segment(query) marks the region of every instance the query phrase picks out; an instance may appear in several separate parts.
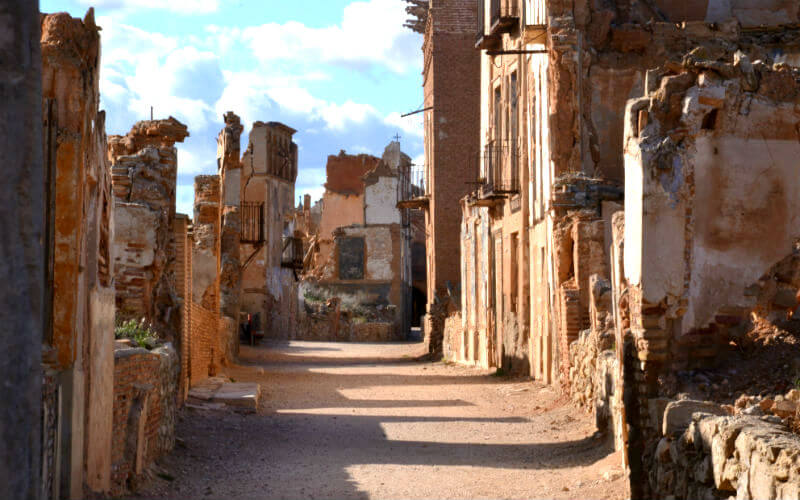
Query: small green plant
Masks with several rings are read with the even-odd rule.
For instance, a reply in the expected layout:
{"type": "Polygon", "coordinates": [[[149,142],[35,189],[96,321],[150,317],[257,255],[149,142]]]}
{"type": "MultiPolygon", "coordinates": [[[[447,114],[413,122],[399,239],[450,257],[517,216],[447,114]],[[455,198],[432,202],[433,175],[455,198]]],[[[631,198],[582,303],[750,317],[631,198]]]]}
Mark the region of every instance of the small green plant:
{"type": "Polygon", "coordinates": [[[795,388],[799,390],[800,390],[800,378],[797,378],[794,383],[795,388]]]}
{"type": "Polygon", "coordinates": [[[150,325],[146,324],[144,319],[140,320],[142,321],[130,320],[119,323],[115,329],[115,339],[129,339],[136,343],[139,347],[146,347],[149,339],[151,341],[157,339],[157,334],[151,329],[150,325]]]}

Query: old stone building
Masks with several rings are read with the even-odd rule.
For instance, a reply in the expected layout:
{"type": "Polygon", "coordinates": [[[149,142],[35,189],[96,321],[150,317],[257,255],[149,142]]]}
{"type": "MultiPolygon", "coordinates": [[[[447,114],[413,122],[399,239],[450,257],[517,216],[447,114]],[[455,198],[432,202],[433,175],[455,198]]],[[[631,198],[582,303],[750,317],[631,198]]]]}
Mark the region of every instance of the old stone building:
{"type": "MultiPolygon", "coordinates": [[[[753,328],[753,314],[767,322],[783,319],[796,302],[790,262],[793,258],[792,202],[783,195],[794,186],[783,162],[793,162],[797,134],[782,125],[796,122],[796,80],[791,65],[796,62],[797,43],[792,29],[776,29],[778,24],[795,24],[798,13],[781,1],[753,9],[741,2],[638,3],[598,6],[577,2],[479,2],[478,47],[481,51],[481,152],[475,191],[462,199],[462,307],[445,321],[445,355],[454,360],[512,371],[529,366],[533,377],[563,387],[575,401],[595,411],[598,427],[613,434],[617,448],[624,449],[634,497],[670,495],[693,498],[732,490],[775,499],[793,486],[768,486],[693,479],[681,472],[681,458],[657,455],[662,419],[677,419],[678,409],[661,415],[686,367],[713,367],[726,354],[728,342],[753,328]],[[677,486],[668,477],[683,477],[677,486]]],[[[713,466],[722,468],[730,458],[713,456],[713,466]]],[[[668,435],[659,446],[676,445],[668,435]]]]}
{"type": "Polygon", "coordinates": [[[291,223],[294,204],[295,181],[298,173],[298,149],[292,138],[296,130],[277,122],[256,122],[251,131],[247,148],[241,159],[242,232],[240,254],[243,268],[241,282],[241,312],[256,318],[255,327],[268,337],[291,338],[296,329],[297,301],[297,269],[302,266],[302,241],[295,237],[291,223]]]}
{"type": "Polygon", "coordinates": [[[406,339],[411,324],[412,300],[412,240],[415,229],[408,209],[399,207],[402,183],[411,164],[410,158],[401,151],[400,142],[389,143],[381,159],[368,155],[350,156],[343,152],[328,158],[326,190],[322,200],[319,231],[310,243],[308,263],[301,289],[302,294],[301,327],[297,338],[341,340],[380,341],[406,339]]]}
{"type": "Polygon", "coordinates": [[[136,124],[126,136],[112,136],[109,140],[109,152],[115,201],[115,235],[114,242],[117,318],[122,320],[143,318],[154,325],[164,340],[175,341],[180,330],[180,310],[176,299],[175,280],[170,267],[175,215],[175,196],[178,166],[176,144],[189,136],[187,127],[173,118],[165,120],[144,121],[136,124]]]}
{"type": "Polygon", "coordinates": [[[93,10],[89,10],[84,20],[75,19],[64,13],[41,17],[42,99],[29,113],[43,112],[43,150],[46,179],[44,200],[46,209],[44,239],[47,288],[44,300],[42,419],[41,493],[80,499],[86,492],[109,492],[111,485],[111,454],[114,356],[114,287],[115,263],[113,259],[114,223],[114,203],[106,149],[105,116],[99,109],[99,28],[95,25],[93,10]]]}
{"type": "Polygon", "coordinates": [[[457,237],[460,225],[459,200],[471,190],[470,179],[464,177],[464,170],[475,163],[479,147],[481,89],[480,84],[480,55],[474,48],[477,11],[475,0],[433,0],[427,3],[427,15],[418,10],[426,7],[424,2],[414,2],[412,14],[416,13],[420,23],[425,22],[423,51],[424,57],[423,85],[424,89],[426,191],[422,205],[426,215],[427,289],[427,312],[425,324],[425,335],[434,346],[440,345],[443,332],[443,315],[448,303],[458,302],[461,277],[459,258],[461,248],[457,237]]]}

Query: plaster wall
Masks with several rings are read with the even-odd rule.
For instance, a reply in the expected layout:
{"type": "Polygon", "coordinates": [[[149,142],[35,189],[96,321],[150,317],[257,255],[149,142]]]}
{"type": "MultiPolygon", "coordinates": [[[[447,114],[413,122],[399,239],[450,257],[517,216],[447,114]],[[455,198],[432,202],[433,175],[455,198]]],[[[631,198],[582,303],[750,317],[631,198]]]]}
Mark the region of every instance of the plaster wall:
{"type": "Polygon", "coordinates": [[[326,191],[323,197],[323,208],[319,232],[319,236],[321,240],[332,240],[334,231],[338,228],[353,225],[363,225],[365,222],[364,195],[345,195],[334,192],[326,191]]]}
{"type": "Polygon", "coordinates": [[[366,225],[381,224],[401,224],[401,213],[397,207],[398,187],[399,178],[395,177],[380,177],[377,183],[366,186],[364,203],[365,221],[366,225]]]}

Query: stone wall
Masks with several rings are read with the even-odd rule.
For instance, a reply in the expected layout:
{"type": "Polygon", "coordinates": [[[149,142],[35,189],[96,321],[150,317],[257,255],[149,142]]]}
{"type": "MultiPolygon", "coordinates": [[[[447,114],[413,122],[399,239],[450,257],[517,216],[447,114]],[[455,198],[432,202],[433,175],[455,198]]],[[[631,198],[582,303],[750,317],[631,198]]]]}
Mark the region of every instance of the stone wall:
{"type": "Polygon", "coordinates": [[[179,338],[181,315],[171,261],[177,173],[177,150],[173,145],[189,136],[186,126],[172,118],[165,120],[144,121],[136,124],[126,136],[112,136],[108,141],[115,201],[115,220],[116,230],[114,242],[117,286],[116,290],[117,316],[119,320],[144,319],[151,324],[164,339],[175,342],[179,338]]]}
{"type": "Polygon", "coordinates": [[[239,342],[238,331],[242,284],[241,275],[240,242],[242,223],[240,210],[242,183],[242,165],[240,159],[240,137],[243,130],[239,117],[230,111],[225,116],[225,127],[220,133],[218,139],[218,161],[221,186],[220,226],[220,312],[226,319],[223,332],[224,355],[226,360],[233,360],[237,358],[239,342]]]}
{"type": "Polygon", "coordinates": [[[219,276],[220,266],[219,257],[220,245],[219,208],[221,199],[219,175],[211,176],[196,176],[194,186],[195,197],[194,202],[193,235],[194,245],[192,259],[193,265],[192,272],[193,278],[192,299],[194,303],[201,304],[206,310],[217,311],[219,307],[219,276]]]}
{"type": "Polygon", "coordinates": [[[800,437],[792,432],[775,416],[728,415],[727,409],[710,403],[687,400],[674,401],[659,400],[651,402],[650,411],[655,413],[652,419],[654,426],[651,430],[660,437],[655,451],[647,465],[649,472],[648,476],[653,498],[688,498],[695,499],[734,498],[746,500],[768,500],[800,497],[800,437]]]}
{"type": "Polygon", "coordinates": [[[265,337],[285,338],[292,337],[297,327],[297,313],[298,309],[296,269],[284,265],[284,253],[286,238],[295,237],[293,223],[295,183],[297,175],[298,147],[293,141],[294,129],[277,122],[255,122],[249,136],[248,146],[242,157],[241,192],[242,202],[263,205],[263,242],[243,243],[240,250],[243,268],[241,280],[241,311],[257,318],[265,337]]]}
{"type": "Polygon", "coordinates": [[[113,396],[114,263],[112,259],[115,224],[105,129],[105,113],[99,110],[100,31],[91,8],[82,20],[64,13],[41,16],[42,100],[29,113],[42,113],[46,180],[44,198],[46,208],[45,229],[41,239],[45,252],[48,288],[44,297],[43,360],[47,377],[55,381],[62,403],[54,412],[62,439],[51,441],[55,449],[45,449],[45,455],[57,457],[56,466],[48,471],[61,476],[46,480],[52,487],[49,493],[81,497],[90,492],[102,494],[110,489],[111,419],[113,396]]]}
{"type": "Polygon", "coordinates": [[[118,496],[136,487],[144,472],[156,460],[174,447],[177,416],[180,361],[178,354],[170,344],[151,350],[130,347],[118,341],[115,353],[113,426],[114,434],[112,446],[112,492],[118,496]]]}

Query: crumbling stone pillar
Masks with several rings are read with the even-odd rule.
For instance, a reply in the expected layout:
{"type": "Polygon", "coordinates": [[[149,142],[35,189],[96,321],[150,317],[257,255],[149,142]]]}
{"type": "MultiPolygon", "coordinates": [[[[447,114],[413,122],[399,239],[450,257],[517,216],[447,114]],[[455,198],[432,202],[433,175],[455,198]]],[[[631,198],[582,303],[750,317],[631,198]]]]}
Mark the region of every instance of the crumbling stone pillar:
{"type": "Polygon", "coordinates": [[[240,139],[243,128],[239,117],[231,111],[225,115],[225,127],[220,133],[218,139],[218,161],[221,186],[221,230],[220,253],[220,307],[224,325],[223,344],[226,350],[225,357],[229,360],[234,359],[238,353],[238,329],[241,294],[241,266],[240,261],[241,219],[240,209],[241,201],[241,178],[242,166],[240,160],[240,139]]]}
{"type": "Polygon", "coordinates": [[[41,388],[40,360],[43,305],[44,273],[42,243],[44,214],[41,101],[41,69],[38,0],[11,0],[0,5],[0,43],[0,146],[4,163],[4,178],[0,186],[0,224],[6,243],[0,246],[0,274],[4,282],[0,290],[0,317],[3,325],[0,336],[4,351],[0,361],[0,402],[0,435],[3,445],[0,455],[0,498],[39,499],[41,428],[40,412],[41,388]]]}
{"type": "Polygon", "coordinates": [[[174,286],[173,272],[168,264],[174,257],[171,253],[172,233],[175,216],[175,198],[177,174],[177,150],[174,145],[189,136],[186,126],[171,117],[165,120],[143,121],[136,124],[126,136],[112,136],[109,140],[109,154],[111,158],[115,204],[115,221],[116,225],[115,254],[118,265],[116,302],[118,319],[147,319],[165,340],[175,342],[180,331],[180,304],[174,286]]]}
{"type": "Polygon", "coordinates": [[[193,301],[209,311],[215,312],[219,310],[220,297],[219,266],[220,240],[219,216],[220,188],[219,176],[206,176],[196,176],[194,187],[195,193],[193,233],[194,239],[193,260],[193,301]]]}

